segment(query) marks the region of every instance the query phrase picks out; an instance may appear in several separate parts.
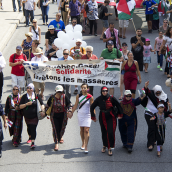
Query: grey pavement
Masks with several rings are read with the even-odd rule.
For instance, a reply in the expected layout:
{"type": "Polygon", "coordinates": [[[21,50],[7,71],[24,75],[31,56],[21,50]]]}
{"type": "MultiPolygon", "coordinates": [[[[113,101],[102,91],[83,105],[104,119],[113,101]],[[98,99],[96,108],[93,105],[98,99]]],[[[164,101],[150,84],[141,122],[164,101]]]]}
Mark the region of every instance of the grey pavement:
{"type": "MultiPolygon", "coordinates": [[[[122,147],[122,143],[120,139],[119,131],[117,126],[116,133],[116,146],[113,152],[113,156],[111,157],[106,154],[108,153],[101,153],[102,146],[100,126],[98,120],[96,123],[92,122],[90,130],[90,138],[88,148],[90,152],[86,155],[80,150],[81,144],[80,133],[77,118],[77,114],[75,111],[73,118],[68,120],[68,124],[64,136],[64,144],[60,145],[58,153],[53,151],[54,145],[52,135],[52,128],[49,120],[45,119],[39,122],[37,130],[36,147],[34,151],[30,150],[30,146],[26,144],[28,137],[25,122],[24,123],[22,137],[22,143],[18,148],[14,148],[11,141],[12,138],[9,135],[8,130],[4,131],[3,157],[0,160],[0,171],[25,172],[31,171],[36,172],[49,172],[47,171],[72,172],[113,172],[159,172],[163,171],[166,172],[171,172],[172,166],[172,151],[171,144],[172,140],[171,133],[172,127],[170,119],[167,119],[166,139],[161,157],[157,159],[156,152],[156,147],[152,152],[148,152],[146,147],[147,135],[147,126],[144,117],[144,109],[141,105],[137,107],[138,123],[138,128],[132,154],[128,154],[122,147]]],[[[8,65],[9,56],[15,52],[15,46],[21,44],[25,38],[24,34],[29,30],[25,26],[22,20],[7,45],[3,51],[3,54],[7,62],[7,66],[4,70],[4,92],[2,98],[2,104],[4,105],[6,98],[11,92],[11,85],[10,68],[8,65]]],[[[168,94],[169,99],[171,99],[171,94],[169,89],[165,85],[166,76],[156,68],[157,64],[156,56],[152,53],[152,62],[149,67],[149,73],[141,72],[142,82],[137,88],[138,89],[144,86],[145,81],[150,80],[150,88],[157,84],[162,85],[163,90],[168,94]]],[[[87,44],[94,47],[93,53],[99,57],[105,46],[103,42],[99,40],[102,27],[99,20],[98,29],[98,36],[88,36],[89,30],[87,29],[83,37],[87,44]]],[[[154,44],[154,39],[158,36],[158,32],[154,31],[152,34],[148,34],[145,22],[144,11],[139,9],[135,11],[134,20],[136,27],[143,27],[143,36],[146,38],[150,38],[152,47],[154,44]]],[[[127,30],[127,39],[121,39],[121,42],[126,42],[131,50],[130,38],[135,35],[134,25],[131,21],[129,27],[127,30]]],[[[35,15],[42,30],[42,42],[41,46],[44,46],[44,36],[48,26],[43,26],[40,14],[42,12],[37,8],[35,15]]],[[[55,84],[51,83],[46,83],[45,95],[47,100],[50,95],[54,93],[55,84]]],[[[57,4],[50,4],[49,21],[55,18],[55,14],[57,10],[57,4]]],[[[94,87],[94,99],[100,95],[100,87],[94,87]]],[[[115,96],[118,100],[120,92],[119,88],[115,88],[115,96]]],[[[118,27],[118,23],[113,16],[108,19],[114,22],[117,29],[118,27]]],[[[75,103],[75,97],[73,94],[71,98],[72,103],[75,103]]],[[[109,8],[110,12],[114,12],[114,8],[109,8]]],[[[95,109],[98,117],[99,110],[95,109]]],[[[72,86],[72,91],[73,93],[74,86],[72,86]]]]}

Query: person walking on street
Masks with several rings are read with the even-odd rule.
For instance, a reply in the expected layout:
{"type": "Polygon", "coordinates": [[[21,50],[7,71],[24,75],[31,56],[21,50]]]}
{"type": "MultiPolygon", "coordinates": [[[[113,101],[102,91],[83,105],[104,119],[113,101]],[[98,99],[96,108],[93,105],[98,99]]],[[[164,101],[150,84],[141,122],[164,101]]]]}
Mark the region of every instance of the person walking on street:
{"type": "MultiPolygon", "coordinates": [[[[12,0],[13,10],[15,13],[17,10],[15,1],[17,0],[15,0],[12,0]]],[[[18,0],[17,1],[18,3],[19,12],[23,11],[22,10],[21,5],[21,0],[18,0]]],[[[0,2],[2,3],[2,1],[0,2]]],[[[1,4],[1,5],[2,5],[3,4],[1,4]]]]}
{"type": "Polygon", "coordinates": [[[5,110],[6,118],[12,122],[13,122],[13,124],[9,129],[10,136],[13,136],[12,142],[15,147],[18,147],[21,141],[21,136],[23,124],[23,116],[22,112],[19,107],[20,102],[21,98],[19,92],[20,88],[17,84],[16,86],[14,86],[12,90],[12,94],[8,96],[5,105],[5,110]]]}
{"type": "Polygon", "coordinates": [[[14,85],[18,85],[20,86],[20,90],[19,92],[21,95],[21,89],[23,89],[24,88],[25,78],[24,66],[22,65],[24,61],[27,61],[27,59],[26,55],[22,53],[22,48],[21,46],[17,46],[16,49],[16,53],[15,53],[10,56],[9,63],[9,67],[10,65],[12,67],[11,71],[12,87],[16,86],[14,85]]]}
{"type": "Polygon", "coordinates": [[[36,130],[38,124],[37,109],[37,98],[40,103],[42,112],[41,111],[41,116],[45,116],[45,111],[44,106],[42,100],[40,96],[35,94],[34,91],[34,86],[31,82],[27,87],[27,93],[23,95],[20,101],[20,105],[19,108],[22,109],[23,109],[23,113],[27,127],[27,131],[29,136],[29,138],[27,142],[28,144],[31,143],[31,149],[33,149],[35,148],[36,130]]]}
{"type": "Polygon", "coordinates": [[[3,56],[1,51],[0,53],[0,102],[1,104],[1,100],[3,89],[3,85],[4,81],[3,76],[3,69],[5,68],[6,64],[5,58],[3,56]]]}
{"type": "Polygon", "coordinates": [[[89,131],[91,124],[91,120],[90,107],[92,104],[94,100],[92,95],[88,93],[87,94],[88,88],[88,84],[82,84],[81,87],[81,93],[76,96],[76,100],[75,104],[72,109],[72,115],[77,108],[79,104],[78,113],[78,121],[80,128],[80,134],[82,142],[81,150],[84,150],[85,148],[85,153],[88,153],[88,147],[87,149],[89,138],[89,131]]]}
{"type": "Polygon", "coordinates": [[[95,100],[91,106],[91,119],[95,122],[96,122],[95,109],[98,105],[100,109],[99,117],[99,121],[101,128],[102,138],[103,144],[102,153],[105,153],[106,149],[107,147],[108,149],[108,155],[111,156],[112,156],[112,149],[110,149],[115,147],[115,133],[117,121],[116,118],[120,119],[123,117],[123,113],[122,108],[119,103],[116,99],[115,97],[109,95],[108,92],[108,88],[104,86],[104,87],[101,88],[101,95],[97,98],[95,100]],[[116,106],[115,110],[113,107],[115,107],[116,106]]]}
{"type": "Polygon", "coordinates": [[[47,106],[48,105],[46,113],[50,116],[51,124],[52,124],[54,143],[55,141],[55,146],[54,150],[57,151],[58,151],[59,147],[58,142],[59,142],[62,144],[64,142],[63,137],[65,130],[67,124],[68,118],[71,118],[73,114],[72,113],[72,105],[69,98],[68,98],[64,93],[63,87],[61,85],[57,85],[55,89],[55,94],[50,96],[50,97],[47,102],[47,106]]]}
{"type": "Polygon", "coordinates": [[[36,0],[23,0],[23,3],[25,3],[25,8],[26,22],[26,27],[30,26],[29,25],[29,14],[31,18],[31,23],[33,21],[34,17],[34,12],[36,8],[36,0]]]}
{"type": "Polygon", "coordinates": [[[140,28],[139,27],[136,31],[136,36],[132,37],[130,41],[130,42],[132,46],[132,47],[131,51],[133,52],[134,60],[136,60],[138,63],[140,72],[141,71],[143,71],[143,46],[145,43],[145,38],[141,36],[142,34],[142,29],[140,28]]]}

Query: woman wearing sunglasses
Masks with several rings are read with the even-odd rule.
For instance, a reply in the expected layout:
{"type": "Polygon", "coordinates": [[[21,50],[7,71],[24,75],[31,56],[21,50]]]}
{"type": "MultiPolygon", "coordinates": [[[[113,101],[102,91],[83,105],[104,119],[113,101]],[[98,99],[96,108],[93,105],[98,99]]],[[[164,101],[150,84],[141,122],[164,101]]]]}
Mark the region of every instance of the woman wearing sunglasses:
{"type": "Polygon", "coordinates": [[[19,108],[19,104],[21,99],[19,93],[20,86],[16,85],[13,87],[12,94],[8,96],[6,101],[5,108],[5,112],[6,118],[13,123],[12,127],[9,127],[9,132],[10,136],[14,136],[13,137],[12,141],[14,146],[17,148],[21,141],[21,137],[23,122],[23,115],[19,108]]]}
{"type": "Polygon", "coordinates": [[[27,142],[28,144],[31,143],[31,149],[34,149],[35,147],[35,142],[34,144],[36,137],[36,129],[38,124],[37,109],[37,103],[36,99],[38,99],[41,105],[41,111],[42,109],[41,116],[43,116],[45,115],[44,110],[44,106],[41,98],[40,95],[36,95],[34,92],[34,86],[31,82],[27,87],[27,93],[22,96],[20,103],[20,109],[23,109],[23,113],[27,127],[27,131],[29,136],[29,138],[27,142]]]}
{"type": "Polygon", "coordinates": [[[132,98],[132,94],[130,90],[125,90],[124,95],[124,97],[120,104],[123,110],[123,118],[118,120],[119,124],[119,129],[121,137],[121,139],[123,144],[123,148],[126,148],[130,154],[132,151],[132,150],[135,138],[137,127],[137,121],[136,106],[140,105],[141,104],[141,100],[145,97],[141,98],[140,97],[136,99],[134,99],[132,98]]]}
{"type": "Polygon", "coordinates": [[[145,81],[145,86],[144,88],[146,96],[142,102],[143,107],[145,107],[145,118],[148,126],[148,130],[147,139],[148,139],[147,144],[148,150],[151,151],[153,150],[155,142],[156,142],[155,132],[156,124],[155,125],[154,121],[150,120],[150,119],[155,116],[153,114],[157,113],[158,111],[157,107],[159,103],[163,104],[164,106],[164,111],[165,113],[168,109],[168,101],[167,94],[165,94],[160,85],[155,85],[153,88],[153,90],[149,90],[148,85],[149,85],[149,81],[147,81],[146,83],[145,81]]]}
{"type": "Polygon", "coordinates": [[[112,152],[111,148],[114,148],[115,146],[115,138],[116,122],[116,118],[121,119],[123,115],[123,112],[121,107],[119,103],[116,99],[115,97],[109,95],[108,92],[108,88],[104,86],[104,87],[101,88],[101,95],[97,98],[95,100],[91,106],[91,117],[94,122],[96,122],[96,117],[94,111],[94,110],[98,105],[100,109],[99,118],[99,122],[101,127],[102,137],[103,144],[102,153],[105,153],[106,152],[106,148],[108,148],[108,155],[111,156],[112,156],[112,152]]]}
{"type": "Polygon", "coordinates": [[[57,151],[58,151],[59,147],[58,142],[59,142],[62,144],[64,142],[63,137],[67,123],[68,118],[71,118],[72,116],[72,105],[69,98],[64,94],[64,90],[62,86],[61,85],[57,85],[55,89],[55,94],[51,96],[50,97],[47,102],[48,107],[46,113],[46,114],[50,116],[50,119],[52,124],[53,132],[53,136],[55,144],[55,146],[54,150],[57,151]]]}

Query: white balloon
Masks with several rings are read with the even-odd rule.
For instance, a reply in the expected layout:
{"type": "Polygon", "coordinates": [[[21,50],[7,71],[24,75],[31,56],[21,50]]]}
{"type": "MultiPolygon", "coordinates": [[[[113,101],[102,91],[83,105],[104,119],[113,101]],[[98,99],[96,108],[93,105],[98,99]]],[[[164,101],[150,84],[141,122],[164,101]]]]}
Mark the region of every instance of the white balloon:
{"type": "Polygon", "coordinates": [[[72,31],[73,33],[73,29],[72,25],[67,25],[65,28],[66,33],[67,32],[72,31]]]}
{"type": "Polygon", "coordinates": [[[63,55],[63,51],[62,50],[58,50],[56,53],[57,58],[58,57],[62,57],[63,55]]]}
{"type": "Polygon", "coordinates": [[[69,39],[69,35],[67,34],[66,33],[63,37],[63,41],[64,43],[68,43],[69,39]]]}
{"type": "Polygon", "coordinates": [[[77,24],[74,28],[74,32],[76,32],[77,31],[82,32],[82,26],[79,24],[77,24]]]}
{"type": "Polygon", "coordinates": [[[85,48],[86,48],[87,44],[85,41],[82,41],[82,42],[81,46],[85,48]]]}
{"type": "Polygon", "coordinates": [[[59,36],[57,37],[63,40],[63,38],[65,34],[65,32],[61,31],[59,31],[57,36],[59,36]]]}
{"type": "Polygon", "coordinates": [[[66,33],[68,36],[69,40],[73,40],[74,36],[74,32],[73,31],[69,31],[66,33]]]}
{"type": "Polygon", "coordinates": [[[63,42],[62,39],[58,38],[57,37],[54,41],[55,46],[59,48],[61,45],[62,47],[63,42]]]}
{"type": "Polygon", "coordinates": [[[62,45],[62,50],[66,49],[70,50],[70,48],[69,44],[65,43],[62,45]]]}
{"type": "Polygon", "coordinates": [[[82,39],[82,33],[80,31],[76,31],[75,33],[74,31],[74,39],[82,39]]]}
{"type": "Polygon", "coordinates": [[[70,49],[75,46],[76,46],[76,40],[69,40],[68,44],[69,44],[70,49]]]}

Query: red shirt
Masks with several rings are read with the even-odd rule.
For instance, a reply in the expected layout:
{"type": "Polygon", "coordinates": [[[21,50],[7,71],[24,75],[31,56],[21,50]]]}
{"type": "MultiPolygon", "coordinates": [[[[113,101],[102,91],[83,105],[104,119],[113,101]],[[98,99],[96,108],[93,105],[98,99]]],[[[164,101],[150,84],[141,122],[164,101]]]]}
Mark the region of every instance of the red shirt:
{"type": "MultiPolygon", "coordinates": [[[[92,55],[90,58],[90,59],[95,60],[97,60],[98,59],[96,55],[92,55]]],[[[89,59],[87,55],[84,55],[80,58],[83,59],[89,59]]]]}
{"type": "MultiPolygon", "coordinates": [[[[24,70],[24,66],[21,64],[19,65],[13,66],[11,72],[11,74],[13,74],[17,76],[25,76],[24,70]]],[[[25,61],[27,61],[27,59],[26,55],[23,54],[19,55],[15,54],[15,58],[13,62],[14,55],[13,53],[10,57],[9,62],[14,63],[15,63],[21,60],[21,59],[25,61]]]]}

